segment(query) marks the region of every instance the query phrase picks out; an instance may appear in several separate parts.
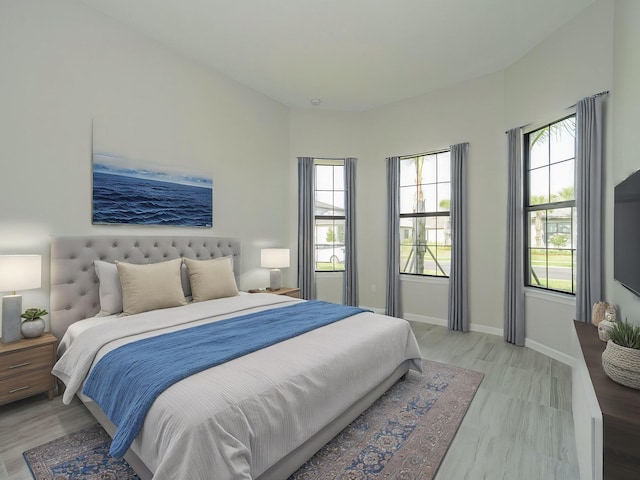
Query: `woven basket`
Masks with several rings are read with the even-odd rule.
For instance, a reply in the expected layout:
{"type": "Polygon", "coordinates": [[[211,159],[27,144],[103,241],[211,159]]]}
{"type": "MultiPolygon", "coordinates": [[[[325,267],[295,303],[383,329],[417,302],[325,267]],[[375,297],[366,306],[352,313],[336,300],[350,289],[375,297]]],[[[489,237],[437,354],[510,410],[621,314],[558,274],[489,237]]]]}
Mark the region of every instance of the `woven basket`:
{"type": "Polygon", "coordinates": [[[604,371],[613,381],[632,388],[640,390],[640,350],[620,346],[609,340],[606,348],[602,355],[602,363],[604,371]]]}

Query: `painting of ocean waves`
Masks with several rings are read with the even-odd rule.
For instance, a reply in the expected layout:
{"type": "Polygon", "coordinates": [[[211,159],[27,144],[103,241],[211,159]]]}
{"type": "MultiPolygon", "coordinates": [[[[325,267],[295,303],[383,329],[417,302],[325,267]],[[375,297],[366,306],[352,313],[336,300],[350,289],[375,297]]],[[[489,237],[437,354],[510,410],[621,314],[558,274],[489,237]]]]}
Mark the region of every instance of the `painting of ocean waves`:
{"type": "Polygon", "coordinates": [[[93,224],[124,224],[208,227],[212,226],[212,181],[208,178],[165,167],[152,166],[141,162],[133,163],[122,157],[111,156],[107,154],[94,155],[93,176],[93,224]]]}

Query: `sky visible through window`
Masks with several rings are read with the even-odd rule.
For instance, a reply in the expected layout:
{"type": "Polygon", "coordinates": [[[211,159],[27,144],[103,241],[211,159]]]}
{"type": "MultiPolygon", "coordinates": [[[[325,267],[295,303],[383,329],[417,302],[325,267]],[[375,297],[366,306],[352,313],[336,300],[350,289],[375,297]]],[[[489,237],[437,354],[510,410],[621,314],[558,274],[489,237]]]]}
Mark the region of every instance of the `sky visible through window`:
{"type": "Polygon", "coordinates": [[[527,267],[526,284],[530,286],[570,293],[575,293],[577,227],[576,222],[574,183],[575,167],[575,117],[572,116],[534,131],[526,135],[527,154],[526,191],[526,206],[527,244],[526,249],[527,267]]]}
{"type": "Polygon", "coordinates": [[[344,162],[317,159],[315,167],[315,271],[343,271],[345,256],[344,234],[345,230],[345,199],[344,176],[344,162]]]}

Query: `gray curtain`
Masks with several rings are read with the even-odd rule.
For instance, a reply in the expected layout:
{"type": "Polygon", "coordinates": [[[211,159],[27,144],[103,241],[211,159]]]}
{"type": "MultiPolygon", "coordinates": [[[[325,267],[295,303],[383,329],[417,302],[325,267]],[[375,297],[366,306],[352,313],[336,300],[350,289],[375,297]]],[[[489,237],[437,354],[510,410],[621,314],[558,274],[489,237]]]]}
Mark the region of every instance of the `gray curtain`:
{"type": "Polygon", "coordinates": [[[300,289],[300,296],[304,299],[315,299],[316,294],[315,281],[314,250],[314,159],[311,157],[298,157],[298,285],[300,289]]]}
{"type": "Polygon", "coordinates": [[[523,265],[523,233],[524,229],[522,184],[523,180],[522,149],[522,128],[516,128],[508,131],[508,183],[507,216],[506,266],[505,281],[504,328],[504,340],[519,346],[524,346],[525,340],[524,282],[523,265]]]}
{"type": "Polygon", "coordinates": [[[345,266],[343,286],[343,302],[345,305],[358,306],[357,258],[356,249],[356,214],[355,210],[356,198],[356,158],[345,158],[344,173],[345,197],[345,266]]]}
{"type": "Polygon", "coordinates": [[[576,319],[590,323],[592,306],[595,302],[602,300],[602,146],[603,124],[603,94],[583,99],[577,103],[576,116],[576,175],[575,186],[578,233],[577,240],[576,319]]]}
{"type": "Polygon", "coordinates": [[[449,294],[448,325],[449,329],[467,332],[469,328],[468,287],[468,270],[467,272],[469,249],[468,241],[466,173],[468,142],[451,146],[451,196],[450,211],[451,233],[451,268],[449,282],[449,294]]]}
{"type": "Polygon", "coordinates": [[[386,159],[387,175],[388,212],[387,219],[388,229],[387,240],[387,271],[386,306],[385,313],[390,316],[402,318],[400,283],[400,238],[399,231],[400,199],[399,187],[400,165],[400,157],[391,157],[386,159]]]}

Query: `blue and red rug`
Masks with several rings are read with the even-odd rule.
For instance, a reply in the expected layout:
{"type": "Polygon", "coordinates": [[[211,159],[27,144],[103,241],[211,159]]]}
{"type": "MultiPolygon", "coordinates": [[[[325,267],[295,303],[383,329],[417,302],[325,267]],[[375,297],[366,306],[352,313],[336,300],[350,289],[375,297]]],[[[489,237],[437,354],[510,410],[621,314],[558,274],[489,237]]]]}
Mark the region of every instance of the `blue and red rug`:
{"type": "MultiPolygon", "coordinates": [[[[410,372],[406,380],[397,383],[368,409],[291,476],[289,480],[318,480],[322,479],[369,480],[388,478],[426,480],[433,478],[483,378],[484,374],[449,365],[423,360],[423,374],[410,372]]],[[[111,440],[103,429],[97,425],[63,437],[25,452],[24,456],[35,480],[138,480],[137,476],[124,460],[110,457],[108,451],[111,440]]]]}

